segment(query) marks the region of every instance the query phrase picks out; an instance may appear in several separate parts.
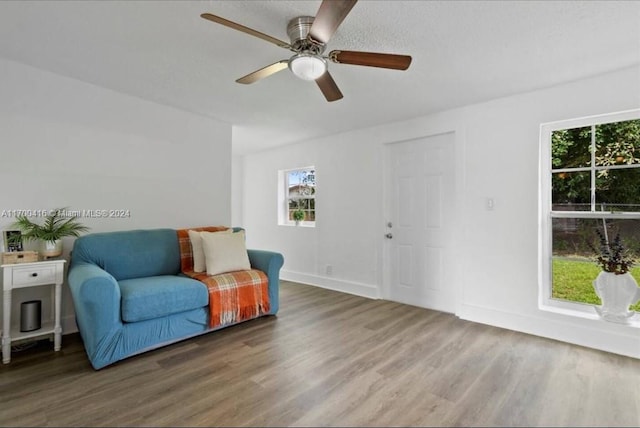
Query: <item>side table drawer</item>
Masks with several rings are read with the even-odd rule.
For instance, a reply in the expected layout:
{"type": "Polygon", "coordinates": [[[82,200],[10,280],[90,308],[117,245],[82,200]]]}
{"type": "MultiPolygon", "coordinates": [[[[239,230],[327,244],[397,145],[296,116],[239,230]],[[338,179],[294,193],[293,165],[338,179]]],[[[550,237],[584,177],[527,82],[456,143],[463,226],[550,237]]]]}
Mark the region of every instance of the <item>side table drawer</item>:
{"type": "Polygon", "coordinates": [[[22,286],[26,286],[42,284],[51,284],[55,282],[56,278],[56,270],[55,266],[44,266],[40,267],[13,268],[13,287],[17,288],[22,286]]]}

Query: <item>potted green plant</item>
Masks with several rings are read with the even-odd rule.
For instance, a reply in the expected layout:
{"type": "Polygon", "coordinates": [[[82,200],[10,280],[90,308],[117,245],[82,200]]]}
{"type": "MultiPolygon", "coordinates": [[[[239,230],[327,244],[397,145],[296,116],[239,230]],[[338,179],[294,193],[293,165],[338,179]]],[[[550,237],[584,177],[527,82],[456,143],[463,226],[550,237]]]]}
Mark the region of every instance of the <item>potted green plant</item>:
{"type": "Polygon", "coordinates": [[[635,279],[629,272],[635,261],[626,249],[618,232],[611,243],[606,234],[597,229],[599,248],[591,247],[597,254],[596,261],[602,270],[593,282],[594,290],[603,303],[595,309],[604,320],[620,323],[627,323],[635,312],[629,310],[629,306],[640,300],[640,290],[635,279]]]}
{"type": "Polygon", "coordinates": [[[89,228],[81,224],[78,220],[76,215],[72,216],[68,216],[69,211],[65,208],[57,208],[49,211],[42,224],[35,223],[24,215],[17,216],[15,221],[12,226],[22,231],[22,238],[27,241],[32,240],[36,240],[40,241],[40,254],[44,257],[56,257],[62,255],[62,243],[61,239],[68,236],[73,237],[78,237],[80,233],[88,231],[89,228]]]}
{"type": "Polygon", "coordinates": [[[298,225],[300,221],[303,221],[305,217],[305,213],[302,209],[298,208],[292,213],[293,220],[297,223],[295,224],[298,225]]]}

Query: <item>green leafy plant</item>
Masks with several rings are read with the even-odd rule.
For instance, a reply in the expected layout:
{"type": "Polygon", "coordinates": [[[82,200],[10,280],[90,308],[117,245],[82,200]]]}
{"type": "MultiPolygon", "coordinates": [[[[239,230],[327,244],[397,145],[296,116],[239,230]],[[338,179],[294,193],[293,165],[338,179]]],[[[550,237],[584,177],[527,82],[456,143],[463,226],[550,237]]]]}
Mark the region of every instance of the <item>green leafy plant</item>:
{"type": "Polygon", "coordinates": [[[302,221],[303,219],[304,221],[305,215],[304,211],[300,209],[296,209],[292,214],[293,220],[298,221],[302,221]]]}
{"type": "Polygon", "coordinates": [[[53,242],[67,236],[79,237],[80,233],[88,231],[90,229],[83,225],[77,220],[77,216],[68,217],[65,213],[68,213],[67,208],[57,208],[59,209],[50,210],[48,215],[45,217],[42,225],[31,221],[28,217],[23,215],[17,216],[15,221],[11,226],[19,229],[23,232],[22,237],[25,240],[39,240],[53,242]]]}
{"type": "Polygon", "coordinates": [[[618,232],[612,242],[609,242],[608,238],[604,233],[599,230],[596,230],[599,240],[599,248],[597,249],[591,246],[592,250],[597,253],[596,261],[605,272],[615,273],[617,275],[624,274],[628,272],[630,268],[634,265],[635,261],[634,259],[625,248],[619,233],[618,232]]]}

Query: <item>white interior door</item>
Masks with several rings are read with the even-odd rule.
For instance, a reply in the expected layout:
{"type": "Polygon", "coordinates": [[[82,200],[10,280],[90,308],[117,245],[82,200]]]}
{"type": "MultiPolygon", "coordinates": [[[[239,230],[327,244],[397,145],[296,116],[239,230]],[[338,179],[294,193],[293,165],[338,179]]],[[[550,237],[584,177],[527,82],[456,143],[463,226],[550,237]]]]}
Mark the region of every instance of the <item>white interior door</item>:
{"type": "Polygon", "coordinates": [[[386,188],[388,192],[388,215],[385,264],[388,271],[386,289],[388,298],[395,301],[438,310],[455,313],[455,289],[451,280],[452,266],[451,259],[455,180],[454,133],[448,133],[387,145],[388,165],[386,177],[386,188]]]}

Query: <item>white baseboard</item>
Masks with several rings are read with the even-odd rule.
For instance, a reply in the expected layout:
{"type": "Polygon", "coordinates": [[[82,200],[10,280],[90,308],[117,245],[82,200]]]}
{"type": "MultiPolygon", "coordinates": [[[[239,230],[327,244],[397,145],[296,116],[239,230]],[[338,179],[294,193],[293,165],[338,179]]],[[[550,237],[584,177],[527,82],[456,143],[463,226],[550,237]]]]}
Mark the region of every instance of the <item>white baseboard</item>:
{"type": "Polygon", "coordinates": [[[349,281],[297,272],[282,270],[280,272],[280,278],[284,280],[298,282],[332,290],[360,296],[372,299],[380,299],[378,286],[351,281],[349,281]]]}
{"type": "Polygon", "coordinates": [[[533,316],[526,314],[510,313],[473,305],[462,304],[458,315],[461,319],[494,326],[556,340],[640,359],[640,338],[638,328],[612,323],[598,319],[573,318],[545,312],[540,316],[533,316]]]}

